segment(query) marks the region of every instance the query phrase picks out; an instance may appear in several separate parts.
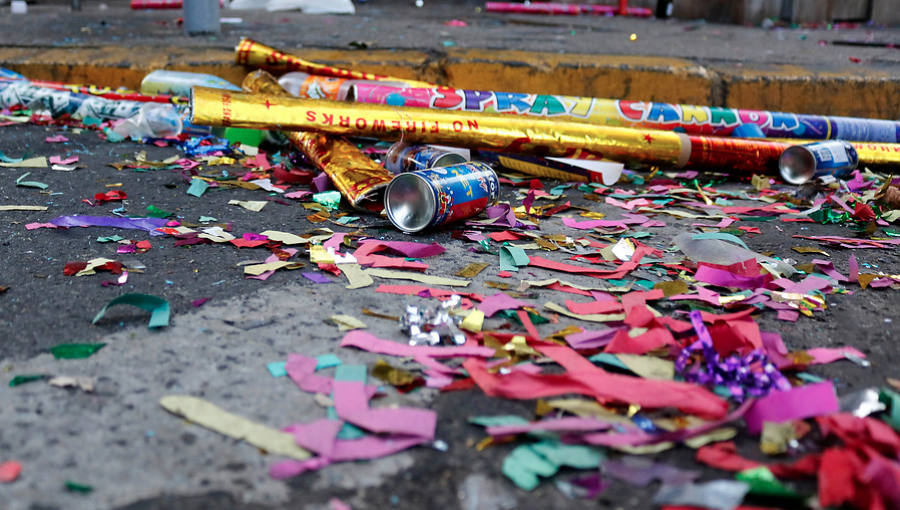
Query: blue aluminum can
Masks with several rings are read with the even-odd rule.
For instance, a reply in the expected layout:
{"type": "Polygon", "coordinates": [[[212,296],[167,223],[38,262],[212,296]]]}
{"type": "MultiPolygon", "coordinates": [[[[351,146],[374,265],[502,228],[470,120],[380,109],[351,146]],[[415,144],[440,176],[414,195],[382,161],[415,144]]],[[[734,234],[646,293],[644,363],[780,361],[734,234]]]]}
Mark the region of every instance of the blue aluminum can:
{"type": "Polygon", "coordinates": [[[488,207],[495,205],[499,199],[499,179],[491,167],[485,163],[469,162],[462,164],[403,173],[393,178],[387,187],[385,193],[385,208],[389,219],[396,227],[405,233],[414,233],[429,228],[472,217],[482,212],[488,207]]]}
{"type": "Polygon", "coordinates": [[[779,160],[779,167],[781,174],[785,181],[791,184],[799,185],[812,179],[828,175],[839,178],[851,172],[858,167],[859,159],[856,149],[848,142],[841,140],[828,141],[792,146],[785,150],[779,160]]]}
{"type": "Polygon", "coordinates": [[[384,167],[391,172],[395,174],[438,167],[445,167],[464,163],[468,160],[460,154],[435,147],[426,145],[410,145],[399,141],[389,149],[385,156],[384,167]]]}

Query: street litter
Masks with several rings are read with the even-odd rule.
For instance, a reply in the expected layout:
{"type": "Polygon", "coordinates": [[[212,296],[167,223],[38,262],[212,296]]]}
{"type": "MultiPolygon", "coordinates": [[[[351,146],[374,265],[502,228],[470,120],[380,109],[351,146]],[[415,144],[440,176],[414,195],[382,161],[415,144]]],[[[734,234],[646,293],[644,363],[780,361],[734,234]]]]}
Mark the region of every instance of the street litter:
{"type": "MultiPolygon", "coordinates": [[[[164,396],[158,404],[191,427],[203,427],[263,450],[271,479],[284,480],[341,463],[376,459],[406,451],[497,455],[497,482],[479,474],[460,485],[491,492],[498,508],[512,508],[518,493],[552,485],[570,498],[596,498],[616,483],[645,488],[658,481],[653,501],[662,507],[734,510],[764,497],[810,507],[899,508],[900,400],[896,383],[849,392],[845,382],[821,378],[820,366],[840,362],[855,370],[871,370],[881,359],[850,345],[797,345],[781,326],[828,321],[838,298],[900,289],[900,275],[883,273],[872,256],[900,245],[900,190],[891,170],[900,163],[897,140],[875,134],[897,131],[897,122],[613,100],[436,88],[430,83],[322,66],[244,38],[235,52],[239,64],[308,74],[297,87],[257,69],[238,88],[213,76],[148,76],[148,94],[185,94],[185,89],[156,89],[157,81],[197,80],[216,87],[194,87],[186,124],[177,102],[124,102],[42,87],[36,82],[0,80],[0,107],[49,124],[81,122],[109,139],[143,140],[180,154],[156,161],[141,152],[114,164],[115,187],[126,187],[131,172],[169,172],[165,188],[192,206],[216,200],[221,209],[189,210],[116,189],[73,203],[98,215],[46,216],[44,206],[0,206],[0,210],[30,213],[21,230],[55,239],[87,227],[104,230],[88,239],[102,253],[160,256],[234,252],[240,257],[218,269],[237,278],[216,281],[267,286],[290,282],[333,305],[319,318],[334,343],[329,352],[309,352],[303,341],[252,368],[289,397],[317,403],[315,415],[254,421],[189,392],[164,396]],[[430,401],[463,390],[472,401],[512,400],[535,410],[462,416],[480,436],[468,446],[441,437],[442,407],[430,401]],[[657,460],[654,454],[683,449],[708,468],[702,473],[657,460]],[[770,139],[733,137],[740,124],[757,126],[770,139]],[[792,241],[767,248],[754,237],[775,231],[792,241]],[[338,294],[351,292],[373,300],[352,310],[338,294]],[[275,209],[292,211],[292,223],[267,222],[275,209]],[[162,130],[147,115],[156,109],[173,124],[162,130]],[[351,101],[336,100],[346,78],[351,101]],[[346,361],[351,349],[368,363],[346,361]],[[151,240],[119,237],[122,230],[151,240]],[[53,109],[64,98],[72,107],[53,109]]],[[[89,255],[57,265],[72,283],[103,270],[119,276],[97,288],[119,294],[85,322],[104,332],[114,327],[111,308],[126,304],[150,312],[148,326],[163,336],[179,300],[195,310],[210,298],[144,294],[154,264],[89,255]]],[[[109,357],[106,342],[64,342],[49,349],[56,362],[72,370],[82,359],[109,357]]],[[[94,378],[34,372],[11,376],[8,390],[46,379],[54,386],[94,392],[94,378]]],[[[49,186],[20,171],[10,175],[18,192],[36,195],[49,186]]],[[[275,321],[267,316],[224,321],[239,334],[275,321]]],[[[0,155],[4,166],[43,169],[47,161],[0,155]]],[[[22,468],[0,463],[0,482],[13,483],[22,468]]],[[[94,487],[68,481],[66,489],[88,495],[94,487]]],[[[50,143],[68,143],[68,137],[41,137],[50,143]]],[[[51,164],[76,163],[52,155],[51,164]]]]}

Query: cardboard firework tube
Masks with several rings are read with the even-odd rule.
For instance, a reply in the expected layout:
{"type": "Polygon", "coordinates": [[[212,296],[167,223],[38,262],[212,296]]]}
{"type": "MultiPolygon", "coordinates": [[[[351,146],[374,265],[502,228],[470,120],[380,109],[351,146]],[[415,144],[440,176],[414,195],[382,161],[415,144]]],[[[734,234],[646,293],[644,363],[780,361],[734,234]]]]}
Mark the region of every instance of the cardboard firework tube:
{"type": "Polygon", "coordinates": [[[275,49],[248,38],[243,38],[236,49],[236,63],[242,65],[261,68],[270,72],[281,74],[288,72],[304,72],[316,75],[359,80],[368,80],[401,82],[416,87],[434,87],[435,85],[427,82],[386,76],[350,70],[313,63],[275,49]]]}
{"type": "MultiPolygon", "coordinates": [[[[334,185],[349,202],[355,207],[367,210],[379,210],[383,205],[379,194],[393,178],[392,174],[358,150],[356,146],[341,137],[318,133],[297,131],[282,131],[292,144],[304,153],[312,163],[329,175],[334,185]]],[[[248,91],[264,93],[276,97],[280,96],[291,97],[271,75],[263,71],[256,71],[248,75],[243,82],[243,88],[248,91]]]]}
{"type": "MultiPolygon", "coordinates": [[[[192,99],[193,122],[202,125],[244,127],[248,128],[313,131],[342,136],[359,136],[411,143],[424,143],[547,156],[587,159],[608,159],[624,163],[634,163],[703,169],[721,169],[757,172],[777,172],[779,155],[791,144],[773,141],[693,136],[682,133],[654,130],[611,127],[498,114],[473,113],[375,105],[365,107],[348,103],[299,99],[265,94],[249,95],[196,87],[192,99]]],[[[900,163],[900,147],[880,143],[881,152],[859,150],[860,164],[900,163]],[[894,146],[899,150],[888,153],[894,146]]]]}
{"type": "Polygon", "coordinates": [[[742,126],[758,126],[766,137],[775,138],[822,140],[831,139],[885,143],[900,143],[900,122],[887,120],[799,114],[790,113],[676,104],[605,99],[572,96],[529,94],[444,88],[397,88],[385,84],[359,83],[353,86],[348,97],[359,103],[376,104],[387,104],[474,112],[509,113],[542,118],[550,118],[601,125],[681,131],[689,134],[727,136],[736,136],[735,131],[742,126]]]}

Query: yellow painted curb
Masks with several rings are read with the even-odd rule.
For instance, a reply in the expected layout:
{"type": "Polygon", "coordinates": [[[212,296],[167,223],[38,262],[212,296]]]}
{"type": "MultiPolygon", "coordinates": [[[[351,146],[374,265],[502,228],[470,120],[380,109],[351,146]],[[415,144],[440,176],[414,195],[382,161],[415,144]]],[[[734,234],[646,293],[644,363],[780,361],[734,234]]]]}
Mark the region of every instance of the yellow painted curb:
{"type": "MultiPolygon", "coordinates": [[[[719,64],[706,67],[685,59],[639,56],[579,55],[449,48],[440,54],[409,50],[333,50],[284,48],[300,57],[314,62],[470,89],[555,94],[819,114],[894,119],[900,118],[900,77],[882,71],[859,67],[820,70],[794,66],[773,66],[759,67],[719,64]]],[[[249,70],[234,64],[234,53],[230,48],[122,47],[102,46],[91,48],[0,48],[0,65],[35,79],[106,86],[136,88],[147,73],[157,69],[165,69],[211,73],[238,85],[249,70]]]]}

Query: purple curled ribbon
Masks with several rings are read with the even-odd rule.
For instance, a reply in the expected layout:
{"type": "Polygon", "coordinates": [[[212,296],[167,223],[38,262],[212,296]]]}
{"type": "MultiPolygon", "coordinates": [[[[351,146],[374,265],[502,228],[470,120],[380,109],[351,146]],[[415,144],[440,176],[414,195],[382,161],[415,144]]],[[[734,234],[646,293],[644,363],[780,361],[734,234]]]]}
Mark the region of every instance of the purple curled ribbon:
{"type": "Polygon", "coordinates": [[[761,397],[776,389],[783,391],[789,390],[792,386],[771,361],[763,350],[756,349],[743,356],[734,354],[722,360],[715,348],[708,330],[703,322],[701,313],[697,310],[690,312],[690,319],[699,339],[682,350],[675,362],[676,369],[682,374],[686,381],[706,386],[726,386],[736,401],[741,402],[748,397],[761,397]],[[691,359],[696,352],[702,352],[705,363],[690,364],[691,359]]]}

